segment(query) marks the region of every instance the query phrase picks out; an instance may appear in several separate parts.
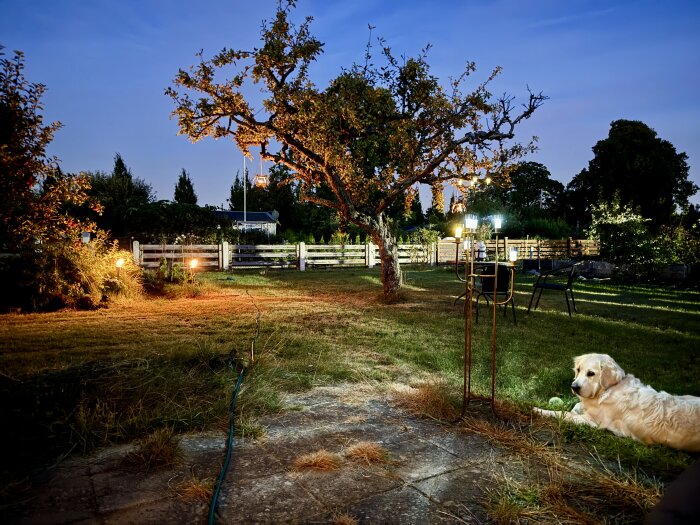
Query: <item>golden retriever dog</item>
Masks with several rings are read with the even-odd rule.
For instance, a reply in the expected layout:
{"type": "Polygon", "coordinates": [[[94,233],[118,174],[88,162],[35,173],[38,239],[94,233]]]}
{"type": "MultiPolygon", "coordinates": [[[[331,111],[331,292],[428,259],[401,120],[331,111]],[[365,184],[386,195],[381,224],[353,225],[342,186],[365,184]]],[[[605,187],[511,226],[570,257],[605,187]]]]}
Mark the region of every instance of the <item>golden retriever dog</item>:
{"type": "Polygon", "coordinates": [[[621,368],[608,354],[586,354],[575,358],[574,363],[575,378],[570,388],[580,400],[570,412],[534,409],[540,415],[552,417],[562,417],[566,420],[609,430],[619,436],[630,437],[647,444],[660,444],[686,451],[700,451],[700,397],[688,396],[675,396],[662,391],[658,392],[621,368]]]}

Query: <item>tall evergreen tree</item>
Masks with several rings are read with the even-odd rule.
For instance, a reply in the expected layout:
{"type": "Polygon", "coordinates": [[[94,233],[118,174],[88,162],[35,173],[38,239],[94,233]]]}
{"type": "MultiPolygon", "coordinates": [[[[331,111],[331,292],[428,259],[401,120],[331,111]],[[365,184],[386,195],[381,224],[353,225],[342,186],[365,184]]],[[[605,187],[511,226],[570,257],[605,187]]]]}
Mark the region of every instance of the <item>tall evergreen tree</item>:
{"type": "MultiPolygon", "coordinates": [[[[228,199],[229,206],[229,210],[236,211],[242,211],[244,206],[244,192],[243,181],[238,172],[230,188],[230,194],[228,199]]],[[[247,193],[246,195],[246,202],[247,200],[247,193]]],[[[246,188],[246,192],[247,190],[250,188],[246,188]]]]}
{"type": "Polygon", "coordinates": [[[187,171],[183,168],[178,179],[178,181],[175,187],[174,196],[174,201],[181,204],[188,204],[197,205],[197,197],[191,180],[187,171]]]}
{"type": "Polygon", "coordinates": [[[120,154],[116,152],[112,173],[105,173],[100,171],[87,173],[91,185],[90,194],[100,202],[103,208],[103,214],[94,219],[101,228],[111,231],[113,236],[118,237],[139,233],[140,228],[136,224],[140,211],[154,200],[153,188],[143,180],[133,176],[120,154]]]}

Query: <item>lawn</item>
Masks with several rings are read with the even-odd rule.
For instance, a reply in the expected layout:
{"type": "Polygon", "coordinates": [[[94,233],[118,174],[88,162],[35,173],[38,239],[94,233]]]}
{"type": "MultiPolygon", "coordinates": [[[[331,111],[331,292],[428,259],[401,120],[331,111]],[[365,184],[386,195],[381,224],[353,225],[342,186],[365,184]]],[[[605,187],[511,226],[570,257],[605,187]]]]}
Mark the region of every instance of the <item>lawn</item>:
{"type": "MultiPolygon", "coordinates": [[[[382,301],[378,269],[251,272],[200,274],[197,285],[171,291],[170,297],[125,301],[100,310],[0,316],[0,383],[2,419],[14,430],[5,437],[2,480],[6,488],[2,500],[13,496],[13,484],[26,482],[31,469],[53,463],[64,454],[86,452],[108,444],[137,439],[165,426],[180,431],[228,427],[228,400],[240,365],[252,364],[237,405],[240,431],[257,435],[256,416],[280,410],[280,394],[335,383],[440,383],[454,404],[460,404],[464,331],[463,302],[452,304],[463,288],[449,268],[413,268],[406,270],[406,284],[400,301],[390,305],[382,301]],[[255,343],[255,363],[250,362],[251,341],[255,343]]],[[[621,285],[589,280],[575,283],[577,313],[569,317],[562,293],[544,293],[538,310],[526,314],[533,278],[519,274],[516,281],[517,324],[499,312],[496,397],[523,415],[557,395],[569,406],[575,402],[569,390],[573,356],[589,352],[608,352],[627,370],[657,389],[679,394],[700,395],[700,292],[666,287],[621,285]]],[[[558,431],[564,440],[665,479],[673,477],[692,461],[692,456],[660,447],[648,447],[601,432],[563,426],[558,431]]],[[[474,327],[475,390],[484,394],[490,391],[490,312],[482,307],[479,324],[474,327]]]]}

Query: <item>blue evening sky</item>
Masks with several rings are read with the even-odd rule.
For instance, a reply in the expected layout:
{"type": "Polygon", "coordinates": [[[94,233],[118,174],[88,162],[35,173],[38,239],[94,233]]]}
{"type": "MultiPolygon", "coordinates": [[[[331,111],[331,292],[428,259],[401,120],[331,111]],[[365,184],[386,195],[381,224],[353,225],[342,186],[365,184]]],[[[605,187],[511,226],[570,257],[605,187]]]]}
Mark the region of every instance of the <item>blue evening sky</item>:
{"type": "MultiPolygon", "coordinates": [[[[422,0],[298,0],[295,18],[313,15],[312,33],[325,44],[325,52],[310,72],[319,87],[352,62],[363,60],[369,25],[375,26],[371,37],[383,36],[396,55],[415,55],[427,44],[433,45],[428,58],[434,75],[445,81],[461,72],[466,61],[477,62],[475,81],[484,79],[496,65],[504,69],[492,87],[494,93],[508,92],[524,102],[528,86],[551,97],[516,133],[523,142],[533,135],[539,136],[539,151],[529,158],[547,166],[554,178],[566,184],[590,162],[594,144],[607,136],[611,121],[622,119],[641,120],[689,157],[691,179],[700,186],[700,2],[689,0],[422,0]]],[[[200,204],[226,205],[230,185],[242,165],[242,155],[231,141],[207,139],[194,145],[178,134],[176,122],[169,117],[174,105],[163,93],[179,69],[196,63],[195,53],[203,48],[206,58],[224,47],[248,49],[258,45],[261,20],[272,17],[277,1],[199,0],[0,0],[0,40],[8,57],[15,48],[25,53],[27,79],[47,85],[44,101],[46,121],[60,120],[63,124],[48,152],[60,158],[63,171],[111,171],[115,152],[119,152],[134,175],[151,184],[160,199],[172,199],[175,184],[182,167],[190,173],[200,204]]]]}

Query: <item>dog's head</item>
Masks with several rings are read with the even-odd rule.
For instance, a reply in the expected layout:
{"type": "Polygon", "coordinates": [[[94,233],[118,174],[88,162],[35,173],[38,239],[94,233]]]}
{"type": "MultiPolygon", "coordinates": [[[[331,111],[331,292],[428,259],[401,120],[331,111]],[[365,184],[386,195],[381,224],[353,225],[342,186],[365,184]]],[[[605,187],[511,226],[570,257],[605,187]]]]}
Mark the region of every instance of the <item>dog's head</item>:
{"type": "Polygon", "coordinates": [[[625,373],[621,367],[608,355],[604,354],[586,354],[574,358],[574,369],[575,377],[571,387],[573,392],[578,396],[582,398],[596,398],[607,389],[616,384],[625,377],[625,373]]]}

